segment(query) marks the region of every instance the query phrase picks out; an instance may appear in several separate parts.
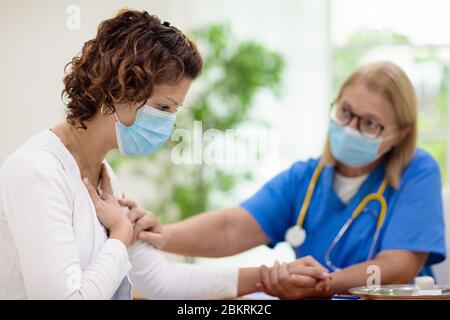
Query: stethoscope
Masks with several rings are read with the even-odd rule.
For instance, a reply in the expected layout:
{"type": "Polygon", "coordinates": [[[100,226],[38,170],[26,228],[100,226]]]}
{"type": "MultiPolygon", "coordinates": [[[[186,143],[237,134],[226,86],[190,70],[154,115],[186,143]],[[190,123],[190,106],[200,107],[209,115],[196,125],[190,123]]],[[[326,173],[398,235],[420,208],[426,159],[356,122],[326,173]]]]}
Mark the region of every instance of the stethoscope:
{"type": "MultiPolygon", "coordinates": [[[[333,265],[330,257],[332,252],[340,240],[356,218],[358,218],[365,207],[370,201],[378,201],[381,206],[380,213],[378,218],[376,230],[371,244],[367,260],[371,260],[373,258],[376,244],[378,240],[385,218],[387,210],[387,203],[383,195],[384,192],[387,186],[387,180],[384,179],[377,192],[367,195],[359,204],[350,217],[346,222],[328,247],[325,253],[325,261],[330,270],[336,271],[340,269],[333,265]]],[[[306,232],[302,226],[313,195],[316,184],[324,166],[321,162],[315,170],[308,186],[307,192],[298,217],[297,224],[287,230],[285,240],[294,247],[298,247],[303,244],[306,238],[306,232]]]]}

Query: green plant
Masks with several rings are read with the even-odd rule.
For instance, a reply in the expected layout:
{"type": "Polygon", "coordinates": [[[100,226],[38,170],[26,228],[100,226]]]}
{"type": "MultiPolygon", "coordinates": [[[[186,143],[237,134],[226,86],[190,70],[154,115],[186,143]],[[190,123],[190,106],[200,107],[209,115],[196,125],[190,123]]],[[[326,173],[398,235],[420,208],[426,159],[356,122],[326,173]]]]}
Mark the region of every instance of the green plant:
{"type": "MultiPolygon", "coordinates": [[[[191,132],[193,121],[202,121],[203,130],[214,128],[222,131],[235,128],[244,123],[259,121],[249,116],[255,97],[265,88],[277,95],[280,94],[284,61],[280,55],[265,48],[262,44],[252,41],[236,41],[228,25],[216,24],[194,31],[192,35],[204,56],[204,70],[200,78],[195,84],[197,91],[191,101],[177,121],[177,128],[184,128],[191,132]]],[[[189,144],[181,139],[170,144],[153,156],[145,158],[122,157],[117,152],[110,155],[108,160],[116,171],[124,163],[132,162],[134,174],[146,179],[159,190],[157,198],[145,204],[147,208],[158,213],[164,222],[187,218],[192,215],[214,208],[221,205],[216,199],[218,194],[225,198],[239,182],[252,179],[250,171],[234,172],[221,166],[201,163],[176,165],[171,161],[171,151],[175,144],[189,144]],[[157,169],[157,174],[149,174],[146,169],[150,166],[157,169]]],[[[259,120],[261,126],[266,125],[259,120]]]]}

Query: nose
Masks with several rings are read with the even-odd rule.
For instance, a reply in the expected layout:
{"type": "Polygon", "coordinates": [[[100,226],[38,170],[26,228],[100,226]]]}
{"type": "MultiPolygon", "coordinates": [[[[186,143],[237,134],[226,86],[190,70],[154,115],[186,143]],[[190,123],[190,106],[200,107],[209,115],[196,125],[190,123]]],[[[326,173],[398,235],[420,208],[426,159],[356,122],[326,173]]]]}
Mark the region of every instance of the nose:
{"type": "Polygon", "coordinates": [[[353,118],[347,126],[356,130],[358,130],[358,117],[353,117],[353,118]]]}

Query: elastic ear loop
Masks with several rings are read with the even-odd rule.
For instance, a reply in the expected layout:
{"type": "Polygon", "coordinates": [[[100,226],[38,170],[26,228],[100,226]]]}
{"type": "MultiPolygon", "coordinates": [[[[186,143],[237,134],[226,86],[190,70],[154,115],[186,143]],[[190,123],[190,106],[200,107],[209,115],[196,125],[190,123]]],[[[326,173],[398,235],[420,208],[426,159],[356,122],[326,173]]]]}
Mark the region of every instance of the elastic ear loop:
{"type": "MultiPolygon", "coordinates": [[[[105,105],[103,104],[100,109],[100,111],[102,115],[106,115],[106,112],[105,114],[104,109],[105,105]]],[[[113,113],[117,121],[120,123],[120,121],[118,117],[116,112],[113,113]]]]}
{"type": "Polygon", "coordinates": [[[118,117],[116,112],[114,112],[114,115],[117,121],[115,124],[116,128],[117,142],[119,150],[123,153],[122,151],[123,149],[120,137],[121,136],[120,131],[118,127],[118,124],[122,124],[121,123],[118,117]]]}
{"type": "Polygon", "coordinates": [[[103,115],[107,115],[107,110],[105,113],[105,106],[103,103],[100,109],[101,114],[103,115]]]}

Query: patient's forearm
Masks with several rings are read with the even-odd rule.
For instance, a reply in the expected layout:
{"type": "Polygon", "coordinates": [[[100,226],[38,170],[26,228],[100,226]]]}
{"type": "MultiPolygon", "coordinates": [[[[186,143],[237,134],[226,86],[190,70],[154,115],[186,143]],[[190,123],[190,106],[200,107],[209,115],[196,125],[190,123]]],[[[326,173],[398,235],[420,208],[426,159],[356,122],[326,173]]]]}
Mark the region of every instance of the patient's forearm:
{"type": "Polygon", "coordinates": [[[137,241],[128,250],[129,257],[132,267],[129,273],[131,280],[136,291],[145,298],[156,299],[226,299],[235,298],[238,293],[239,273],[238,268],[224,266],[198,265],[182,263],[177,263],[168,261],[162,256],[160,252],[153,247],[139,241],[137,241]]]}
{"type": "Polygon", "coordinates": [[[240,296],[255,292],[256,291],[256,283],[261,282],[261,280],[259,268],[241,268],[240,270],[239,268],[238,289],[238,296],[240,296]]]}

